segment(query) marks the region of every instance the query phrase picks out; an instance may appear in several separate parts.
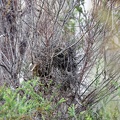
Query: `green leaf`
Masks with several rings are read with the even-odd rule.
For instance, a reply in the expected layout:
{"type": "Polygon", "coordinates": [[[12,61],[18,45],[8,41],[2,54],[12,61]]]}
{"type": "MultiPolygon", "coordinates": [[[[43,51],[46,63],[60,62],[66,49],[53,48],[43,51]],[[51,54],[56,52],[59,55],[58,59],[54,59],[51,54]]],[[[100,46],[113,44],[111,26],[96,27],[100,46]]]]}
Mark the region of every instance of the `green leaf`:
{"type": "Polygon", "coordinates": [[[82,13],[83,11],[82,12],[82,7],[78,6],[75,7],[78,12],[82,13]]]}
{"type": "Polygon", "coordinates": [[[64,103],[62,102],[66,102],[67,101],[63,98],[61,98],[58,103],[59,104],[64,103]]]}
{"type": "Polygon", "coordinates": [[[71,117],[75,117],[76,116],[75,113],[75,108],[74,103],[72,106],[68,108],[68,113],[71,117]]]}

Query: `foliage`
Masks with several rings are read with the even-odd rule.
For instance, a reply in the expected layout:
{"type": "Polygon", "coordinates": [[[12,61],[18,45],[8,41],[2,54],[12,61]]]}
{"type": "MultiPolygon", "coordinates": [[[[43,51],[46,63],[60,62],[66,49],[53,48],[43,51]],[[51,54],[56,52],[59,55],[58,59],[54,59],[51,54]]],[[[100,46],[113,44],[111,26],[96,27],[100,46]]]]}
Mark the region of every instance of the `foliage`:
{"type": "Polygon", "coordinates": [[[120,104],[119,99],[120,99],[118,91],[117,91],[111,96],[113,97],[109,96],[107,97],[101,101],[101,108],[98,113],[99,114],[99,118],[106,120],[118,120],[120,117],[120,113],[119,115],[120,111],[120,108],[119,110],[120,104]]]}
{"type": "MultiPolygon", "coordinates": [[[[62,104],[68,102],[63,98],[59,99],[56,103],[53,98],[57,97],[56,94],[52,93],[50,97],[45,97],[44,93],[41,91],[36,91],[35,88],[38,84],[42,87],[44,86],[42,83],[37,80],[31,80],[27,82],[23,82],[21,87],[20,87],[15,90],[11,90],[13,89],[3,86],[0,90],[0,103],[2,103],[0,107],[0,119],[19,120],[37,119],[38,118],[43,120],[50,119],[59,119],[62,113],[57,113],[57,112],[59,108],[62,104]]],[[[110,100],[110,97],[107,97],[100,101],[100,108],[94,111],[94,109],[88,108],[87,110],[79,112],[76,112],[75,104],[72,104],[69,106],[66,115],[68,112],[68,119],[83,120],[102,120],[100,119],[109,120],[117,120],[118,117],[119,119],[119,107],[120,103],[119,102],[114,100],[110,100]],[[112,106],[112,110],[111,108],[112,106]]],[[[115,93],[119,94],[119,90],[115,93]]]]}
{"type": "Polygon", "coordinates": [[[13,90],[10,88],[4,87],[0,89],[3,92],[0,92],[1,96],[1,100],[5,101],[4,102],[4,104],[0,106],[0,118],[7,119],[12,119],[10,120],[17,119],[23,119],[21,118],[28,119],[28,118],[31,119],[36,115],[34,114],[40,114],[42,118],[53,117],[52,115],[59,105],[60,105],[67,100],[63,99],[65,98],[62,98],[55,104],[52,103],[52,97],[55,97],[53,96],[52,95],[50,99],[45,99],[41,92],[37,93],[35,92],[34,88],[38,83],[38,81],[34,80],[30,80],[32,81],[25,82],[21,85],[23,86],[16,89],[17,90],[13,90]]]}
{"type": "Polygon", "coordinates": [[[70,116],[75,118],[76,119],[77,119],[75,111],[75,108],[74,103],[72,106],[68,108],[68,112],[70,116]]]}

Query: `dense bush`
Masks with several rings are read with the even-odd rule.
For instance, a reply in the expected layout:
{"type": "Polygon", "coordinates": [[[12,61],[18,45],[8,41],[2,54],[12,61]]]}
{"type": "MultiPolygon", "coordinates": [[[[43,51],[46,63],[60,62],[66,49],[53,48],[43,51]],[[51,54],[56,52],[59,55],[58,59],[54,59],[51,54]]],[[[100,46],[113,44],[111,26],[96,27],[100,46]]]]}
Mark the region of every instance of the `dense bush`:
{"type": "Polygon", "coordinates": [[[108,0],[100,1],[96,0],[92,1],[93,5],[91,11],[87,12],[84,4],[86,0],[12,0],[2,0],[0,3],[0,86],[5,85],[0,88],[0,115],[1,119],[41,119],[45,120],[49,119],[66,120],[98,120],[117,119],[119,111],[116,104],[112,99],[119,95],[118,91],[120,86],[120,68],[119,63],[120,53],[119,55],[120,47],[119,39],[120,37],[120,25],[118,1],[108,0]],[[115,110],[111,111],[108,107],[113,105],[115,110]],[[110,100],[110,96],[114,96],[110,100]],[[21,83],[21,81],[27,81],[25,82],[21,83]]]}

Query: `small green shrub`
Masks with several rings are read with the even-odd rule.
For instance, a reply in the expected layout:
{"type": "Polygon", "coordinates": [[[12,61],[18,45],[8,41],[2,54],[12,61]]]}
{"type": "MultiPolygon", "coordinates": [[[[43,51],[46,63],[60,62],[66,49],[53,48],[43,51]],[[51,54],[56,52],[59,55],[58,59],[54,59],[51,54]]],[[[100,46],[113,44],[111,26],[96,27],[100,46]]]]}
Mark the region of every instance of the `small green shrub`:
{"type": "Polygon", "coordinates": [[[45,97],[42,92],[38,91],[37,93],[35,90],[36,85],[40,84],[40,87],[44,86],[36,80],[31,80],[27,82],[23,82],[22,87],[17,88],[16,90],[12,90],[12,89],[5,87],[1,87],[0,92],[0,101],[3,100],[4,102],[5,103],[0,106],[0,119],[15,120],[13,119],[24,120],[29,120],[33,118],[38,116],[42,118],[43,119],[53,117],[53,114],[60,104],[61,104],[66,101],[64,98],[61,98],[56,104],[54,103],[53,105],[52,99],[54,98],[54,94],[49,98],[45,98],[45,97]]]}

